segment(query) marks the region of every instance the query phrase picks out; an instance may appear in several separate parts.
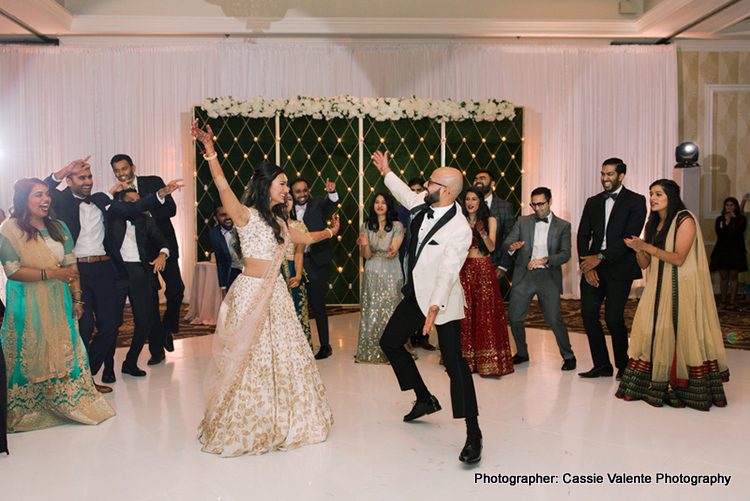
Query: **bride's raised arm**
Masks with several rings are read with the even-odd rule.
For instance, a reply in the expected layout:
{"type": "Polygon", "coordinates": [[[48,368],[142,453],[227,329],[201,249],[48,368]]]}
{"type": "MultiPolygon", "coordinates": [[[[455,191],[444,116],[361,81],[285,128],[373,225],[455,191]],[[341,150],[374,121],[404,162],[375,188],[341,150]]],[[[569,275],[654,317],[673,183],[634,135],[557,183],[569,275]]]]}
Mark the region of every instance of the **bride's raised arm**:
{"type": "Polygon", "coordinates": [[[308,245],[316,243],[326,239],[331,238],[338,233],[340,226],[339,216],[335,213],[332,217],[332,222],[331,227],[321,231],[307,233],[303,233],[289,226],[291,241],[295,244],[299,244],[308,245]]]}
{"type": "Polygon", "coordinates": [[[203,144],[205,149],[204,157],[209,163],[210,170],[216,186],[219,192],[223,207],[236,225],[241,227],[246,225],[248,221],[248,212],[242,203],[238,199],[230,187],[224,175],[218,159],[213,143],[213,134],[210,125],[206,125],[206,131],[201,130],[198,126],[198,119],[192,125],[190,131],[192,136],[203,144]]]}

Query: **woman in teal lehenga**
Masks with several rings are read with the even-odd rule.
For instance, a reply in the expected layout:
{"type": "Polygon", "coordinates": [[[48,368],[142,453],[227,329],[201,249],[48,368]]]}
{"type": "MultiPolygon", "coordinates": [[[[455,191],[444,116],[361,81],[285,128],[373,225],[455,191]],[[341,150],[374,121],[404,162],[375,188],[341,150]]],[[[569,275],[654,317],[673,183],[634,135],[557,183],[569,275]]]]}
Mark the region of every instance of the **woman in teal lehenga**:
{"type": "MultiPolygon", "coordinates": [[[[296,244],[290,242],[286,254],[286,259],[282,262],[281,271],[283,276],[287,283],[292,298],[294,303],[297,316],[301,324],[311,350],[313,349],[309,316],[309,306],[307,288],[307,276],[303,268],[305,246],[296,244]]],[[[310,233],[304,222],[288,219],[288,226],[304,234],[310,233]]],[[[288,194],[286,203],[287,207],[287,212],[293,210],[293,198],[288,194]]]]}
{"type": "Polygon", "coordinates": [[[39,179],[20,179],[14,186],[14,209],[11,217],[0,226],[0,260],[8,277],[6,310],[0,335],[6,367],[8,396],[7,415],[8,432],[27,431],[55,426],[74,421],[86,424],[98,424],[116,413],[95,387],[89,369],[88,358],[78,331],[78,320],[83,312],[73,239],[66,225],[51,215],[49,189],[39,179]]]}

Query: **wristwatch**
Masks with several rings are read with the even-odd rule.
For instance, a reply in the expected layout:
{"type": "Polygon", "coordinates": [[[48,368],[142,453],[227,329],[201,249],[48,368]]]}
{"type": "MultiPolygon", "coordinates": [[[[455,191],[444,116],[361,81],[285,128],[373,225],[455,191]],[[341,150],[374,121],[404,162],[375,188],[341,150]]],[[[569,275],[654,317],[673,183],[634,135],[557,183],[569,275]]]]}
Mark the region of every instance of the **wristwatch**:
{"type": "Polygon", "coordinates": [[[599,252],[597,255],[597,257],[599,260],[603,260],[605,259],[605,255],[604,257],[603,253],[599,252]]]}

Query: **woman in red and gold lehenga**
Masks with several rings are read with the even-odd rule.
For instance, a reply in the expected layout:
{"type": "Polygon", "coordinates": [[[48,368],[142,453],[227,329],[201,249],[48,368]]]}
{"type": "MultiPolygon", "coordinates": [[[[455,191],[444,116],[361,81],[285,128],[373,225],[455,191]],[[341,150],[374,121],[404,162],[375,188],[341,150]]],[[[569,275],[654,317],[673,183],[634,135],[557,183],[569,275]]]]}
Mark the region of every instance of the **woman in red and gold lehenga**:
{"type": "Polygon", "coordinates": [[[462,321],[462,352],[472,371],[482,376],[500,376],[514,372],[505,311],[495,272],[489,254],[494,250],[497,221],[491,216],[481,194],[474,188],[469,188],[466,193],[463,206],[463,211],[473,231],[473,237],[468,256],[460,272],[460,278],[466,300],[465,317],[462,321]]]}

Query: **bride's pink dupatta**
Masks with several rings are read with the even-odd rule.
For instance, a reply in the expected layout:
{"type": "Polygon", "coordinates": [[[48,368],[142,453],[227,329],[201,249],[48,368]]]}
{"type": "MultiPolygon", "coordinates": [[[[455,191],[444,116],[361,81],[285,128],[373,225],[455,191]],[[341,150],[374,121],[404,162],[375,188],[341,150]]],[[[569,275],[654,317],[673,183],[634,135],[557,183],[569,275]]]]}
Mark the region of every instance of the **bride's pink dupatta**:
{"type": "Polygon", "coordinates": [[[247,361],[248,355],[256,345],[269,314],[270,304],[282,262],[286,257],[286,249],[290,233],[285,223],[280,221],[285,244],[279,244],[271,262],[260,279],[261,283],[250,301],[250,308],[242,319],[237,316],[241,314],[231,307],[238,286],[243,279],[242,275],[233,283],[221,305],[213,343],[213,356],[206,384],[206,412],[201,428],[212,428],[215,420],[220,415],[229,391],[242,375],[242,367],[247,361]]]}

